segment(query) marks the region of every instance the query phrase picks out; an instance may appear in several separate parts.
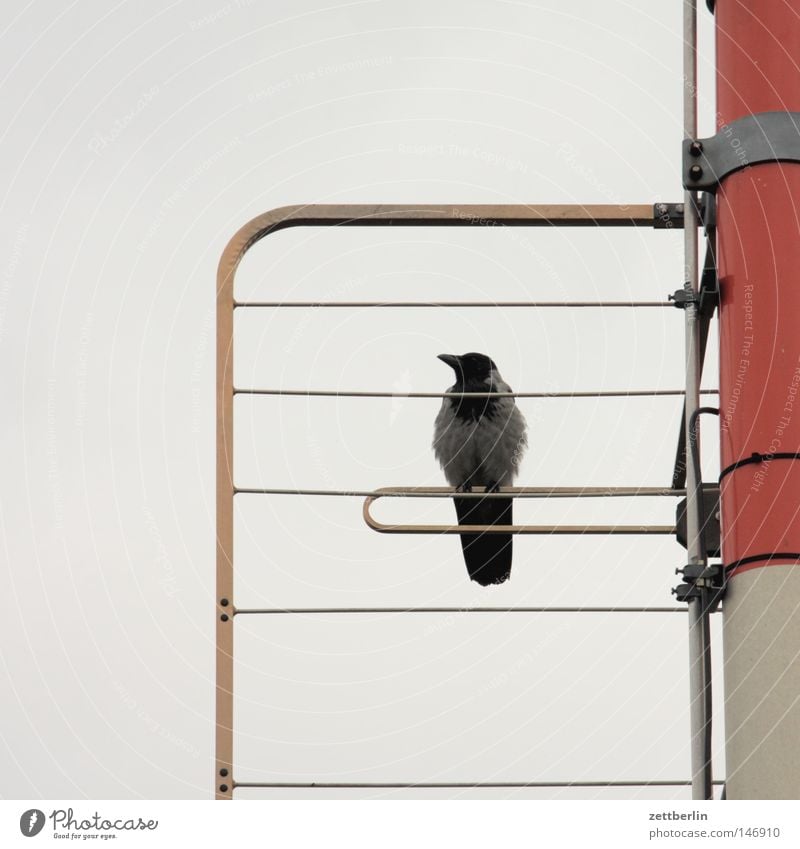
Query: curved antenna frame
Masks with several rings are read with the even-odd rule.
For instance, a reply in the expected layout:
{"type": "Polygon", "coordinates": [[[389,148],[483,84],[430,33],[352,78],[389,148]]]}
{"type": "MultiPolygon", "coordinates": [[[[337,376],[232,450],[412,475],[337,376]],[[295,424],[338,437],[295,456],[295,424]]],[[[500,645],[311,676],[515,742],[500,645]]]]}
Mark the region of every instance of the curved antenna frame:
{"type": "Polygon", "coordinates": [[[235,308],[246,308],[246,303],[236,304],[234,294],[235,273],[242,259],[255,244],[268,235],[292,227],[371,226],[525,227],[546,226],[573,227],[645,227],[667,229],[683,227],[683,210],[673,204],[676,214],[672,215],[667,204],[618,205],[614,204],[582,205],[490,205],[406,204],[334,205],[325,204],[287,206],[271,210],[251,220],[237,231],[223,251],[217,271],[216,406],[217,427],[216,450],[216,615],[216,736],[214,778],[216,799],[231,799],[236,783],[233,776],[233,601],[234,579],[233,556],[233,503],[236,492],[233,477],[233,427],[234,405],[233,362],[233,316],[235,308]]]}

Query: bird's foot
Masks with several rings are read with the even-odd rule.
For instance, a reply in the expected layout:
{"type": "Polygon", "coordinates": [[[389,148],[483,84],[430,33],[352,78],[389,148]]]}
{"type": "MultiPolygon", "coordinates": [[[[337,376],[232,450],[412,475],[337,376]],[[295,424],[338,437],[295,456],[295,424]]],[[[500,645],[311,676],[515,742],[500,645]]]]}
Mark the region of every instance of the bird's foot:
{"type": "Polygon", "coordinates": [[[456,492],[467,493],[472,492],[472,484],[468,482],[461,484],[456,488],[456,492]]]}
{"type": "Polygon", "coordinates": [[[500,484],[497,482],[492,482],[485,487],[485,491],[488,493],[496,493],[500,492],[500,484]]]}

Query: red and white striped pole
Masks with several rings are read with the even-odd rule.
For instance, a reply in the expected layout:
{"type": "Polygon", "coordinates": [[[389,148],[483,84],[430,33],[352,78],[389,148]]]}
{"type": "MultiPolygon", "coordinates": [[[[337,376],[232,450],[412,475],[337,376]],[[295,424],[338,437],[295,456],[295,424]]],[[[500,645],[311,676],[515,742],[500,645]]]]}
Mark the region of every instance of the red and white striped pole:
{"type": "MultiPolygon", "coordinates": [[[[723,605],[727,798],[800,798],[800,393],[800,163],[768,162],[750,165],[723,178],[717,194],[718,265],[720,280],[720,381],[722,557],[729,570],[728,590],[723,605]]],[[[717,60],[717,131],[728,132],[730,123],[745,116],[774,111],[800,112],[800,0],[717,0],[715,9],[717,60]]],[[[732,132],[729,144],[743,146],[732,132]]]]}

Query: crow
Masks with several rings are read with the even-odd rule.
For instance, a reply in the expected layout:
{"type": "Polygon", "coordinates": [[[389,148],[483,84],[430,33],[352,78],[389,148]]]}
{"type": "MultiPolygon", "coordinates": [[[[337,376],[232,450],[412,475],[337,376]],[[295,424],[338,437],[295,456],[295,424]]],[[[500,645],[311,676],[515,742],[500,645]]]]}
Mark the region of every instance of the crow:
{"type": "MultiPolygon", "coordinates": [[[[525,419],[511,397],[483,398],[449,397],[444,399],[435,421],[433,449],[449,484],[459,492],[471,492],[474,485],[493,493],[512,483],[527,444],[525,419]]],[[[501,583],[509,578],[512,560],[512,534],[465,533],[460,535],[464,557],[470,579],[484,586],[501,583]]],[[[446,391],[452,393],[490,392],[511,392],[491,358],[483,354],[471,352],[460,356],[443,354],[438,357],[455,371],[457,382],[446,391]]],[[[459,525],[512,525],[512,498],[453,498],[459,525]]]]}

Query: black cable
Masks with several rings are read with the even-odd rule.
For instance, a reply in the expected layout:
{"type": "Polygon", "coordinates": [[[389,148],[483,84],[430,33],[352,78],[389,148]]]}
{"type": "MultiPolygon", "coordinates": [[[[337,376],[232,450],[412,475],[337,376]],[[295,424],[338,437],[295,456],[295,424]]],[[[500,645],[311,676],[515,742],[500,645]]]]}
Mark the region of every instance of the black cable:
{"type": "Polygon", "coordinates": [[[774,552],[751,555],[740,559],[724,567],[724,573],[727,579],[735,570],[744,565],[757,562],[763,562],[768,563],[773,560],[778,559],[785,559],[789,560],[800,561],[800,552],[782,552],[774,552]]]}
{"type": "Polygon", "coordinates": [[[695,474],[695,485],[696,491],[695,495],[697,502],[700,521],[699,529],[702,553],[704,558],[706,557],[705,529],[707,520],[705,514],[705,506],[703,497],[702,474],[697,436],[697,420],[701,414],[708,414],[719,415],[719,409],[711,407],[700,407],[691,414],[689,421],[689,436],[691,460],[695,474]]]}
{"type": "Polygon", "coordinates": [[[724,468],[720,473],[719,480],[721,482],[723,478],[740,467],[750,464],[759,464],[763,462],[770,462],[773,460],[800,460],[800,453],[794,452],[783,452],[767,453],[753,452],[750,456],[737,461],[724,468]]]}

